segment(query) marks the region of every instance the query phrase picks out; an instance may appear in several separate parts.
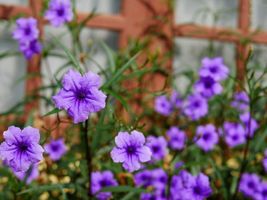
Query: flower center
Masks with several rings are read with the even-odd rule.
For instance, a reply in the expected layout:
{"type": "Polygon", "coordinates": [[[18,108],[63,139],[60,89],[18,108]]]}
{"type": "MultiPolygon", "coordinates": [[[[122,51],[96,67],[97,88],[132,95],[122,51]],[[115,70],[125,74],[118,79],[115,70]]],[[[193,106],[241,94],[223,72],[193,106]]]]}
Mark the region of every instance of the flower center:
{"type": "Polygon", "coordinates": [[[76,92],[76,98],[79,100],[84,100],[85,99],[87,95],[85,91],[81,90],[80,90],[76,92]]]}
{"type": "Polygon", "coordinates": [[[152,146],[152,149],[154,153],[155,153],[159,152],[160,148],[159,146],[152,146]]]}
{"type": "Polygon", "coordinates": [[[19,151],[23,152],[27,151],[28,147],[29,146],[25,143],[19,143],[18,145],[19,151]]]}
{"type": "Polygon", "coordinates": [[[63,8],[61,8],[57,10],[57,15],[61,17],[65,14],[65,9],[63,8]]]}
{"type": "Polygon", "coordinates": [[[208,77],[203,80],[204,82],[204,87],[207,88],[211,88],[213,86],[214,82],[214,80],[212,78],[208,77]]]}
{"type": "Polygon", "coordinates": [[[193,190],[195,194],[200,195],[202,192],[201,188],[196,186],[196,188],[195,186],[193,190]]]}
{"type": "Polygon", "coordinates": [[[239,136],[236,134],[232,136],[232,138],[234,141],[238,140],[239,136]]]}
{"type": "Polygon", "coordinates": [[[51,144],[51,149],[54,151],[58,151],[59,147],[57,144],[51,144]]]}
{"type": "Polygon", "coordinates": [[[137,151],[136,150],[133,146],[128,146],[126,150],[128,154],[132,155],[133,154],[137,151]]]}
{"type": "Polygon", "coordinates": [[[215,73],[218,71],[216,66],[214,66],[210,68],[210,72],[215,73]]]}
{"type": "Polygon", "coordinates": [[[25,35],[30,35],[31,33],[31,29],[32,28],[28,27],[24,30],[25,35]]]}
{"type": "Polygon", "coordinates": [[[193,102],[193,107],[197,108],[198,106],[199,108],[200,104],[198,101],[194,101],[196,102],[193,102]]]}
{"type": "Polygon", "coordinates": [[[248,187],[250,188],[254,188],[255,184],[251,181],[249,182],[248,183],[248,187]]]}
{"type": "Polygon", "coordinates": [[[206,141],[210,139],[211,137],[209,133],[204,133],[203,135],[203,139],[206,141]]]}
{"type": "Polygon", "coordinates": [[[108,186],[111,185],[109,181],[105,179],[102,179],[99,183],[101,186],[102,187],[108,186]]]}

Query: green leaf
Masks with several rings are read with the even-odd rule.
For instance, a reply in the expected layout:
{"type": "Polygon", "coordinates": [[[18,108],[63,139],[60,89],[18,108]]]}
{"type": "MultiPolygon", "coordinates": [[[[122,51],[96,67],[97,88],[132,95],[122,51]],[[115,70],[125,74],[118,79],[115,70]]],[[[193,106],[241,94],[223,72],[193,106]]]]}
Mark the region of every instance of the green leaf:
{"type": "Polygon", "coordinates": [[[110,80],[105,83],[102,87],[103,90],[103,88],[107,88],[111,85],[119,78],[126,69],[128,69],[135,60],[139,54],[140,52],[136,54],[125,64],[113,75],[115,76],[112,76],[110,80]]]}
{"type": "Polygon", "coordinates": [[[146,190],[141,188],[134,187],[128,186],[117,186],[113,187],[108,187],[104,188],[99,192],[115,192],[113,193],[119,192],[117,193],[122,192],[132,192],[137,193],[146,192],[146,190]]]}
{"type": "MultiPolygon", "coordinates": [[[[36,192],[41,193],[47,191],[60,190],[62,193],[64,197],[64,193],[65,193],[63,189],[66,188],[66,186],[62,184],[51,184],[53,185],[49,184],[51,185],[44,185],[30,188],[22,191],[16,194],[18,195],[22,195],[24,194],[36,192]]],[[[70,186],[68,187],[67,188],[71,187],[70,186]]]]}
{"type": "Polygon", "coordinates": [[[114,59],[114,53],[111,48],[110,48],[102,41],[100,41],[100,44],[104,50],[108,59],[109,65],[110,65],[109,67],[111,68],[112,72],[115,71],[115,65],[116,67],[114,59]]]}
{"type": "Polygon", "coordinates": [[[54,108],[54,109],[50,111],[41,117],[45,117],[56,113],[59,113],[61,110],[57,108],[54,108]]]}

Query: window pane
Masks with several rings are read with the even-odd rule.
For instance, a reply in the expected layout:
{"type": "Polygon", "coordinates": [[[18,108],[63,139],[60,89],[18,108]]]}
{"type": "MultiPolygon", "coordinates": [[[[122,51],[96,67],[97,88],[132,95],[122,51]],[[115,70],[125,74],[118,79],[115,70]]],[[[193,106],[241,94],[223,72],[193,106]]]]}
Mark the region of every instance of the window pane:
{"type": "Polygon", "coordinates": [[[121,0],[76,0],[76,4],[77,10],[85,12],[89,12],[95,9],[96,12],[99,13],[119,13],[120,11],[121,0]]]}
{"type": "Polygon", "coordinates": [[[267,13],[266,14],[267,6],[267,1],[265,0],[253,0],[252,3],[252,28],[257,28],[266,30],[267,28],[267,19],[266,21],[267,13]]]}

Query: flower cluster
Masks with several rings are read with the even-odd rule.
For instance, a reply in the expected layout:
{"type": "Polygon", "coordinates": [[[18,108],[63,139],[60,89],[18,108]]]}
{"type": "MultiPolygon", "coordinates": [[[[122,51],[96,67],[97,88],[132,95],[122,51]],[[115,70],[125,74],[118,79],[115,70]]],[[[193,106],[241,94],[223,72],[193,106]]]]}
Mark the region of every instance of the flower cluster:
{"type": "Polygon", "coordinates": [[[239,186],[239,191],[241,192],[247,197],[251,198],[255,200],[263,200],[267,199],[267,182],[263,181],[257,174],[251,173],[253,174],[248,173],[244,173],[241,178],[241,180],[239,186]]]}
{"type": "Polygon", "coordinates": [[[97,172],[99,171],[95,172],[93,172],[91,176],[91,188],[92,194],[95,194],[95,197],[100,200],[106,200],[110,199],[111,195],[112,195],[111,192],[99,192],[102,188],[107,187],[113,186],[117,186],[118,184],[114,177],[113,173],[110,171],[97,172]]]}
{"type": "Polygon", "coordinates": [[[39,130],[31,127],[27,127],[22,130],[14,126],[10,126],[8,130],[3,133],[5,141],[0,145],[0,157],[10,169],[14,172],[16,176],[23,180],[26,174],[30,174],[27,178],[28,183],[38,175],[38,173],[36,173],[37,165],[43,158],[43,154],[44,150],[39,144],[40,137],[39,130]],[[30,170],[30,172],[27,171],[30,170]]]}
{"type": "Polygon", "coordinates": [[[13,32],[13,38],[18,41],[20,50],[28,60],[29,59],[35,54],[39,54],[40,53],[42,48],[40,43],[38,40],[39,35],[39,31],[37,25],[37,21],[35,18],[29,17],[31,18],[19,18],[16,22],[16,27],[14,31],[13,32]]]}
{"type": "Polygon", "coordinates": [[[173,176],[171,183],[170,191],[171,197],[168,199],[175,200],[193,200],[191,199],[203,200],[207,198],[212,194],[212,190],[210,186],[209,179],[207,176],[202,173],[200,173],[196,176],[191,175],[190,173],[184,170],[183,170],[177,175],[173,176]]]}
{"type": "Polygon", "coordinates": [[[73,18],[73,14],[72,9],[71,0],[51,0],[49,4],[49,8],[48,9],[45,13],[45,17],[53,26],[58,27],[62,25],[67,22],[70,22],[73,18]]]}

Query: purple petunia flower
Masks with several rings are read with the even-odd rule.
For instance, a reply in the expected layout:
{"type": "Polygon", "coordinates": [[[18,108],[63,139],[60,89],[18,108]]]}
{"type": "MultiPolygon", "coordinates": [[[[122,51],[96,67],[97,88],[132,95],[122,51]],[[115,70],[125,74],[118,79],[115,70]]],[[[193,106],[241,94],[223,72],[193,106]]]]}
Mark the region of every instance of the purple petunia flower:
{"type": "Polygon", "coordinates": [[[31,182],[39,177],[39,173],[38,166],[39,165],[35,164],[33,166],[29,168],[26,172],[20,171],[14,171],[15,176],[20,180],[23,181],[25,180],[26,182],[26,184],[30,184],[31,182]],[[26,181],[25,179],[26,177],[26,181]]]}
{"type": "Polygon", "coordinates": [[[96,198],[100,200],[105,200],[110,199],[111,195],[112,195],[111,192],[103,192],[97,193],[103,188],[113,186],[117,186],[118,184],[114,177],[112,172],[110,171],[104,171],[102,172],[93,172],[91,177],[92,183],[91,188],[92,194],[96,194],[96,198]]]}
{"type": "Polygon", "coordinates": [[[164,137],[163,136],[157,137],[152,136],[148,136],[147,139],[147,145],[151,150],[153,159],[159,161],[157,160],[162,160],[167,153],[167,143],[164,137]]]}
{"type": "Polygon", "coordinates": [[[212,192],[209,181],[208,177],[202,173],[198,174],[196,177],[191,175],[191,174],[184,170],[183,170],[177,175],[173,176],[171,183],[170,194],[171,194],[170,199],[173,200],[193,200],[191,199],[198,200],[203,200],[210,196],[212,192]]]}
{"type": "Polygon", "coordinates": [[[21,41],[28,42],[37,39],[39,35],[39,31],[37,27],[37,21],[36,19],[31,17],[32,18],[19,18],[16,22],[16,28],[13,32],[13,38],[17,40],[17,41],[21,41]]]}
{"type": "Polygon", "coordinates": [[[231,106],[235,108],[239,111],[241,112],[245,112],[249,110],[249,98],[247,94],[245,93],[247,92],[242,91],[241,92],[237,92],[234,94],[234,98],[232,102],[231,101],[231,106]]]}
{"type": "Polygon", "coordinates": [[[167,135],[169,139],[169,144],[172,149],[179,150],[183,149],[185,145],[185,143],[187,139],[187,137],[184,131],[181,130],[177,127],[173,127],[175,126],[171,127],[167,132],[167,135]]]}
{"type": "Polygon", "coordinates": [[[260,177],[259,177],[255,174],[244,173],[241,178],[241,180],[239,184],[239,191],[243,193],[246,196],[251,197],[256,196],[260,189],[261,181],[260,177]]]}
{"type": "Polygon", "coordinates": [[[226,79],[229,73],[229,71],[228,67],[225,66],[223,62],[223,58],[219,57],[211,58],[208,58],[206,57],[202,59],[202,65],[199,72],[200,77],[212,77],[215,79],[213,80],[220,81],[226,79]]]}
{"type": "Polygon", "coordinates": [[[71,1],[69,0],[51,0],[49,4],[49,7],[45,14],[45,18],[50,21],[51,24],[56,27],[60,26],[65,23],[68,22],[69,22],[73,19],[73,15],[71,1]]]}
{"type": "Polygon", "coordinates": [[[209,151],[213,149],[216,144],[218,143],[219,139],[218,132],[217,134],[216,129],[214,125],[210,124],[203,126],[198,126],[196,133],[196,138],[195,136],[196,144],[196,145],[205,151],[209,151]]]}
{"type": "Polygon", "coordinates": [[[45,148],[46,153],[48,153],[50,158],[52,159],[50,160],[56,161],[58,160],[66,153],[67,149],[64,143],[64,139],[62,137],[61,139],[55,140],[51,140],[49,144],[44,145],[44,150],[45,148]]]}
{"type": "Polygon", "coordinates": [[[206,99],[201,96],[197,94],[187,97],[189,98],[185,101],[185,103],[183,109],[184,114],[188,117],[193,120],[197,120],[205,116],[208,112],[208,103],[206,99]]]}
{"type": "Polygon", "coordinates": [[[136,131],[132,131],[130,135],[128,132],[119,132],[117,136],[115,138],[115,143],[116,145],[111,152],[111,156],[114,162],[119,163],[117,162],[123,163],[123,167],[130,172],[132,172],[141,168],[141,166],[140,162],[147,162],[151,160],[152,153],[149,147],[145,145],[145,139],[144,135],[140,132],[136,131]]]}
{"type": "Polygon", "coordinates": [[[30,166],[37,163],[43,159],[43,155],[44,149],[39,145],[40,135],[39,130],[31,127],[27,127],[22,130],[14,126],[10,126],[7,131],[3,133],[5,141],[0,145],[0,155],[1,159],[5,161],[10,168],[14,171],[20,171],[24,172],[28,170],[30,166]]]}
{"type": "Polygon", "coordinates": [[[155,102],[155,110],[159,113],[165,116],[169,116],[172,112],[173,111],[173,107],[171,103],[165,95],[160,96],[156,97],[155,102]]]}
{"type": "Polygon", "coordinates": [[[200,79],[194,86],[195,91],[200,94],[204,97],[206,98],[210,98],[221,93],[223,89],[219,82],[217,82],[210,76],[206,76],[208,77],[201,77],[200,79]]]}
{"type": "Polygon", "coordinates": [[[42,49],[41,43],[37,40],[34,40],[30,41],[20,41],[19,44],[20,51],[23,53],[26,58],[26,59],[30,59],[32,58],[34,54],[40,54],[42,49]]]}
{"type": "Polygon", "coordinates": [[[92,113],[97,112],[104,108],[105,106],[106,95],[101,91],[99,90],[101,79],[98,75],[91,72],[88,72],[82,76],[81,74],[71,69],[64,75],[62,82],[63,87],[56,95],[52,97],[55,104],[57,108],[61,109],[65,109],[69,115],[73,118],[75,124],[76,123],[83,122],[88,119],[89,115],[92,113]]]}
{"type": "Polygon", "coordinates": [[[228,146],[233,147],[237,146],[246,142],[246,135],[244,127],[241,124],[229,122],[225,122],[223,126],[223,128],[225,140],[228,146]]]}
{"type": "Polygon", "coordinates": [[[247,137],[249,134],[249,137],[253,137],[253,136],[255,132],[258,128],[259,126],[256,120],[251,116],[249,112],[246,113],[242,114],[241,113],[240,118],[241,122],[244,124],[245,130],[247,137]]]}

